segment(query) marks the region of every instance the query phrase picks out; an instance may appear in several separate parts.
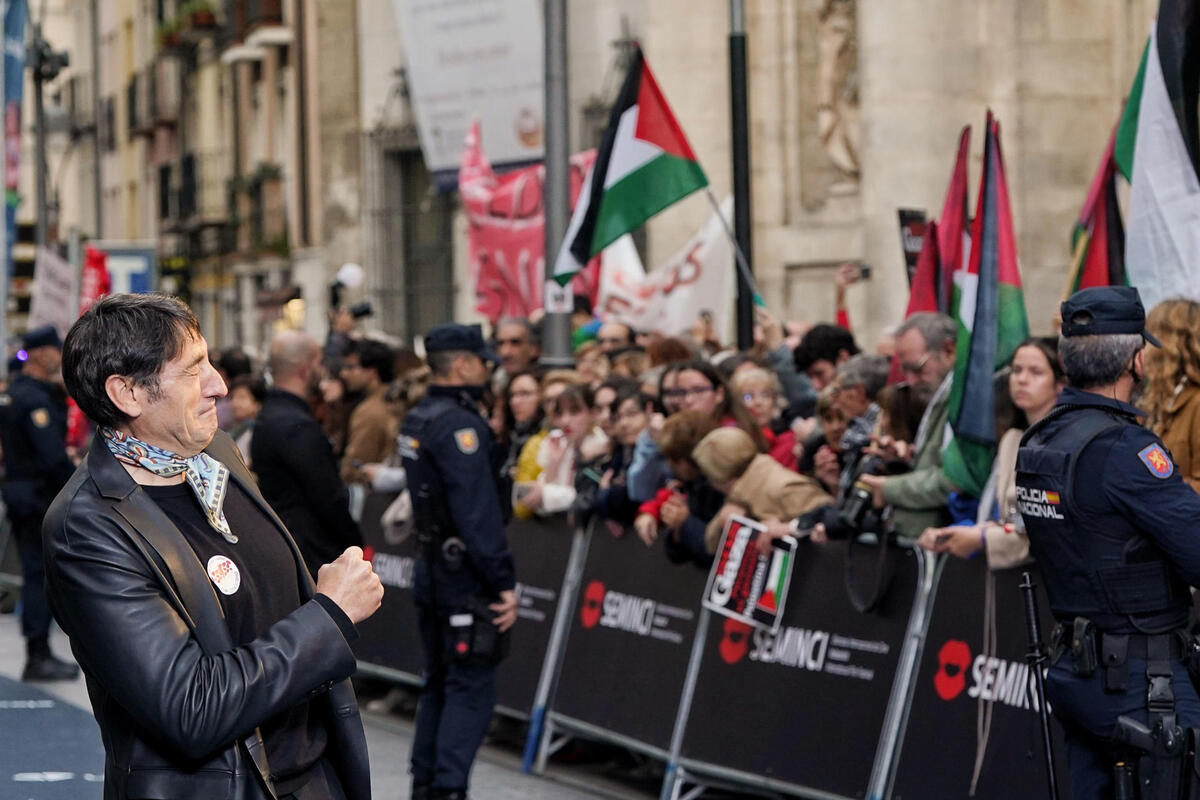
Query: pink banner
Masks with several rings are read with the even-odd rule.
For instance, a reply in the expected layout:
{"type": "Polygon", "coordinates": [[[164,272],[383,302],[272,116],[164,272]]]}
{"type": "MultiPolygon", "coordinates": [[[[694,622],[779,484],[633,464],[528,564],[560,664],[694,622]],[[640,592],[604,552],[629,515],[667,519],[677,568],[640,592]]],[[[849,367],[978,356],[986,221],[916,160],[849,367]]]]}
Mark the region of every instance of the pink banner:
{"type": "MultiPolygon", "coordinates": [[[[471,281],[477,298],[476,309],[493,323],[504,316],[527,316],[541,308],[545,269],[543,184],[545,175],[544,165],[539,164],[497,176],[481,149],[479,126],[475,122],[468,134],[459,174],[459,190],[469,225],[468,242],[471,281]]],[[[570,205],[574,207],[587,172],[595,158],[595,149],[571,156],[569,185],[570,205]]],[[[594,305],[598,290],[599,258],[592,260],[574,280],[570,288],[576,294],[586,294],[594,305]]]]}

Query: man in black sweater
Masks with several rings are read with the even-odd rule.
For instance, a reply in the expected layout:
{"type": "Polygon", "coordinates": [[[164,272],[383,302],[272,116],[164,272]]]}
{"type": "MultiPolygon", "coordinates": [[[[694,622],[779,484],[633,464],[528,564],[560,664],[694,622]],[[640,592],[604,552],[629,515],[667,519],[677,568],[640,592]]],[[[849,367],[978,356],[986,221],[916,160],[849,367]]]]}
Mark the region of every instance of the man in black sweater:
{"type": "Polygon", "coordinates": [[[330,444],[308,406],[306,397],[322,376],[321,349],[311,337],[301,331],[287,331],[276,335],[267,358],[273,382],[257,420],[251,446],[251,459],[262,493],[295,538],[314,577],[319,566],[332,560],[348,546],[362,546],[361,532],[349,512],[348,492],[339,475],[339,467],[330,444]]]}

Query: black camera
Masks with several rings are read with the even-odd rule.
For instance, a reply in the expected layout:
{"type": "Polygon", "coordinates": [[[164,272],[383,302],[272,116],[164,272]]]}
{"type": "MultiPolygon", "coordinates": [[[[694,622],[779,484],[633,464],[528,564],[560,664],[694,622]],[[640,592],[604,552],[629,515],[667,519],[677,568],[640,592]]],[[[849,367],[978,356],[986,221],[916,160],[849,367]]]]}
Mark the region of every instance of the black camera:
{"type": "Polygon", "coordinates": [[[359,319],[373,315],[373,308],[370,302],[365,300],[350,306],[349,311],[353,318],[359,319]]]}
{"type": "Polygon", "coordinates": [[[886,465],[880,457],[870,456],[864,459],[854,482],[844,500],[838,516],[839,526],[857,532],[863,530],[863,524],[873,505],[873,489],[862,479],[862,475],[886,475],[886,465]]]}

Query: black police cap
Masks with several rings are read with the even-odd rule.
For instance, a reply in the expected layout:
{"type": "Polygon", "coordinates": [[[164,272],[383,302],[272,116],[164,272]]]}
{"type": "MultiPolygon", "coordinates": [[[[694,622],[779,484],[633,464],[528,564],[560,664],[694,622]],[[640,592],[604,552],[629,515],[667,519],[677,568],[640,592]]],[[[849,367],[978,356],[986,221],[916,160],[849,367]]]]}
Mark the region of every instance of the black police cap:
{"type": "Polygon", "coordinates": [[[427,353],[451,351],[464,351],[473,353],[486,362],[498,363],[498,356],[486,345],[479,326],[447,323],[435,327],[426,334],[424,345],[427,353]]]}
{"type": "Polygon", "coordinates": [[[22,347],[27,351],[46,346],[51,346],[62,349],[62,341],[54,325],[46,324],[29,331],[22,337],[22,347]]]}
{"type": "Polygon", "coordinates": [[[1160,342],[1145,329],[1145,312],[1137,288],[1128,286],[1106,286],[1083,289],[1077,292],[1061,304],[1061,334],[1066,337],[1109,334],[1140,334],[1150,344],[1161,346],[1160,342]]]}

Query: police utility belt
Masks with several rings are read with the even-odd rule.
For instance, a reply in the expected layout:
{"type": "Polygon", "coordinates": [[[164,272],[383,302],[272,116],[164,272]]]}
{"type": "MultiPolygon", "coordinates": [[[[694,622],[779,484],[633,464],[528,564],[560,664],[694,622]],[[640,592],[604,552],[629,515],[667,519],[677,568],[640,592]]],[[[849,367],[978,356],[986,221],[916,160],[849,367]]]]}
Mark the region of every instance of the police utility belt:
{"type": "Polygon", "coordinates": [[[1105,690],[1109,692],[1122,692],[1128,688],[1128,659],[1147,660],[1147,674],[1151,681],[1151,694],[1156,675],[1151,672],[1151,663],[1166,662],[1164,667],[1157,668],[1155,672],[1163,672],[1168,682],[1172,674],[1171,663],[1185,660],[1190,671],[1196,654],[1196,647],[1191,637],[1182,629],[1156,634],[1115,634],[1101,631],[1087,618],[1077,616],[1071,624],[1061,623],[1056,626],[1051,637],[1051,663],[1057,662],[1060,657],[1068,652],[1072,655],[1074,673],[1081,677],[1091,677],[1097,669],[1103,669],[1105,690]]]}

